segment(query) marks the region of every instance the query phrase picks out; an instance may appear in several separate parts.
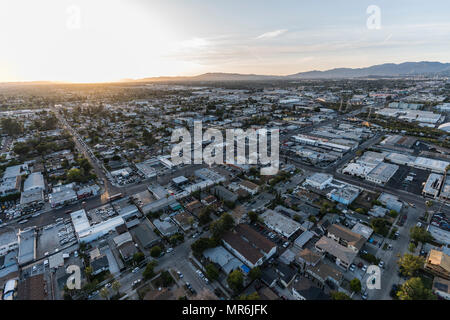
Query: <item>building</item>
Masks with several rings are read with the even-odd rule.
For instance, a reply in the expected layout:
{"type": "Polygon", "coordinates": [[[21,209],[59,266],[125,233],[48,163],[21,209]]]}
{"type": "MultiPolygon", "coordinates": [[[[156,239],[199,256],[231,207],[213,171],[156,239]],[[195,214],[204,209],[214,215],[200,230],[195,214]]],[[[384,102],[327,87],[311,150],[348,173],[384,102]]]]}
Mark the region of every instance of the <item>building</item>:
{"type": "Polygon", "coordinates": [[[238,196],[224,187],[219,185],[220,186],[215,186],[212,190],[213,194],[219,198],[225,201],[230,202],[236,202],[238,198],[238,196]]]}
{"type": "Polygon", "coordinates": [[[345,187],[340,188],[336,188],[331,191],[327,196],[328,196],[328,198],[345,205],[349,205],[358,197],[360,193],[359,189],[353,186],[347,185],[343,186],[345,187]]]}
{"type": "Polygon", "coordinates": [[[158,219],[153,220],[153,224],[163,237],[169,237],[177,233],[178,232],[178,228],[172,221],[168,219],[162,220],[158,219]]]}
{"type": "Polygon", "coordinates": [[[345,247],[349,248],[357,253],[362,247],[366,241],[364,237],[359,234],[354,232],[347,228],[338,224],[333,224],[328,228],[327,232],[327,236],[345,247]]]}
{"type": "Polygon", "coordinates": [[[241,182],[239,186],[246,191],[252,195],[254,195],[258,192],[259,188],[259,186],[254,183],[247,180],[245,180],[241,182]]]}
{"type": "Polygon", "coordinates": [[[428,178],[426,182],[422,191],[422,195],[430,197],[435,198],[439,195],[439,193],[443,179],[443,175],[438,174],[434,173],[431,173],[428,178]]]}
{"type": "Polygon", "coordinates": [[[366,239],[370,239],[370,238],[373,233],[373,229],[369,227],[358,222],[353,226],[353,227],[351,231],[354,233],[358,234],[365,238],[366,239]]]}
{"type": "Polygon", "coordinates": [[[322,289],[315,285],[313,281],[307,278],[302,277],[295,280],[292,286],[292,295],[298,300],[329,300],[330,296],[325,294],[322,289]]]}
{"type": "Polygon", "coordinates": [[[353,249],[346,247],[342,245],[330,238],[323,236],[315,245],[316,249],[321,252],[326,253],[337,265],[343,267],[341,268],[347,269],[354,260],[357,254],[353,249]]]}
{"type": "Polygon", "coordinates": [[[433,249],[429,251],[425,264],[424,268],[428,271],[436,276],[443,278],[450,281],[450,256],[441,251],[438,251],[433,249]]]}
{"type": "Polygon", "coordinates": [[[54,192],[48,195],[51,206],[53,208],[66,205],[74,202],[78,200],[78,197],[76,193],[73,189],[65,189],[63,190],[54,192]]]}
{"type": "Polygon", "coordinates": [[[276,244],[266,238],[245,224],[241,224],[235,227],[235,232],[228,232],[224,235],[223,240],[224,247],[231,251],[238,258],[251,268],[253,268],[260,265],[275,254],[277,249],[276,244]]]}
{"type": "Polygon", "coordinates": [[[300,249],[301,249],[314,237],[314,233],[311,232],[311,231],[305,230],[299,237],[298,236],[294,242],[294,246],[300,249]]]}
{"type": "Polygon", "coordinates": [[[195,176],[203,180],[210,180],[215,184],[226,181],[225,177],[221,175],[215,171],[212,170],[207,168],[203,168],[196,170],[194,173],[195,176]]]}
{"type": "Polygon", "coordinates": [[[19,250],[17,258],[19,265],[24,265],[35,260],[36,259],[37,239],[36,231],[35,227],[30,227],[23,230],[19,230],[18,235],[18,242],[19,250]]]}
{"type": "Polygon", "coordinates": [[[299,230],[301,229],[301,224],[294,220],[284,215],[273,210],[268,209],[264,213],[259,216],[264,222],[265,225],[272,230],[280,234],[289,239],[291,237],[299,230]]]}
{"type": "Polygon", "coordinates": [[[100,254],[98,247],[90,252],[90,265],[92,269],[92,275],[96,275],[109,270],[109,264],[107,256],[104,254],[100,254]]]}
{"type": "Polygon", "coordinates": [[[24,184],[23,191],[27,191],[39,189],[44,190],[45,188],[44,178],[41,172],[32,172],[27,178],[24,182],[24,184]]]}
{"type": "Polygon", "coordinates": [[[322,285],[320,286],[324,287],[326,283],[328,285],[332,284],[338,288],[342,282],[344,278],[344,274],[338,270],[334,267],[322,261],[321,261],[315,265],[313,265],[306,267],[306,273],[314,279],[318,281],[322,285]]]}
{"type": "Polygon", "coordinates": [[[148,223],[145,223],[146,219],[144,219],[144,221],[135,227],[130,230],[130,232],[133,236],[136,241],[142,248],[146,249],[150,248],[161,241],[161,239],[151,228],[148,223]]]}
{"type": "Polygon", "coordinates": [[[228,251],[222,246],[218,246],[218,247],[206,249],[203,253],[203,256],[213,262],[220,266],[223,271],[227,274],[234,270],[242,267],[243,262],[238,259],[228,251]]]}
{"type": "Polygon", "coordinates": [[[450,281],[436,276],[433,280],[433,284],[432,289],[433,293],[446,300],[450,300],[450,281]]]}
{"type": "Polygon", "coordinates": [[[133,241],[131,234],[127,231],[113,238],[113,241],[121,256],[124,261],[130,261],[133,257],[134,254],[138,252],[138,251],[133,241]]]}
{"type": "Polygon", "coordinates": [[[386,206],[386,208],[390,210],[394,210],[400,213],[403,207],[403,204],[399,199],[398,197],[387,193],[382,193],[377,200],[381,202],[382,204],[386,206]]]}
{"type": "Polygon", "coordinates": [[[333,176],[328,174],[320,173],[314,173],[314,174],[305,179],[305,185],[311,186],[311,187],[322,190],[328,186],[331,182],[333,180],[333,176]]]}
{"type": "Polygon", "coordinates": [[[366,175],[365,179],[369,181],[373,182],[377,184],[383,185],[387,183],[397,171],[399,168],[399,166],[394,164],[387,163],[381,162],[366,175]]]}
{"type": "Polygon", "coordinates": [[[297,254],[296,259],[299,265],[302,266],[302,269],[305,270],[307,266],[314,266],[318,264],[321,260],[323,256],[307,248],[302,250],[297,254]]]}

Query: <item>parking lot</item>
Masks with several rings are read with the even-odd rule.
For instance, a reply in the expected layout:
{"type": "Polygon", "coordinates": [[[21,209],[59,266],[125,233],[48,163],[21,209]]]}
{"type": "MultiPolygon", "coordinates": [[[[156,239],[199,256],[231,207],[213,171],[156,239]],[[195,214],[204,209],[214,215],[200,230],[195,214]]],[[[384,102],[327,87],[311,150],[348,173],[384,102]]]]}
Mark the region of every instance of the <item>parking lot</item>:
{"type": "Polygon", "coordinates": [[[399,168],[392,178],[389,181],[386,185],[388,187],[392,187],[397,189],[402,190],[416,194],[421,195],[423,187],[422,184],[424,182],[428,179],[430,172],[423,170],[409,167],[403,165],[399,165],[399,168]]]}
{"type": "Polygon", "coordinates": [[[256,226],[253,222],[250,226],[255,230],[276,244],[280,247],[285,247],[285,249],[288,245],[288,240],[281,236],[262,225],[260,224],[256,224],[256,226]]]}
{"type": "Polygon", "coordinates": [[[38,239],[37,252],[37,257],[40,258],[51,253],[55,252],[55,250],[67,245],[76,241],[76,237],[70,219],[66,219],[64,220],[60,220],[43,228],[39,235],[38,239]]]}

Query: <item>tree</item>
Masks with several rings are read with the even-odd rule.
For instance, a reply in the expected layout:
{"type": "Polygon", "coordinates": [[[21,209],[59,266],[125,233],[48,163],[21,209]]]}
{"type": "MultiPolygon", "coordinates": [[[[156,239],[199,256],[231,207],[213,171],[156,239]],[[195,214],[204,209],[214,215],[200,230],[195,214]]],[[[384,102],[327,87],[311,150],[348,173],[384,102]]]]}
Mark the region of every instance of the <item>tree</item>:
{"type": "Polygon", "coordinates": [[[67,178],[69,182],[81,182],[82,180],[82,174],[80,169],[76,168],[73,168],[69,170],[67,174],[67,178]]]}
{"type": "Polygon", "coordinates": [[[433,294],[431,290],[425,287],[422,281],[419,277],[415,277],[408,280],[402,285],[397,293],[398,298],[401,300],[434,300],[437,298],[433,294]]]}
{"type": "Polygon", "coordinates": [[[335,292],[331,292],[332,301],[333,300],[351,300],[351,298],[346,294],[342,292],[334,291],[335,292]]]}
{"type": "Polygon", "coordinates": [[[217,280],[219,277],[219,270],[212,264],[208,264],[205,269],[206,269],[206,274],[209,280],[210,279],[212,281],[217,280]]]}
{"type": "Polygon", "coordinates": [[[140,252],[136,252],[133,256],[133,261],[136,265],[138,264],[145,259],[145,257],[144,253],[140,252]]]}
{"type": "Polygon", "coordinates": [[[415,226],[410,229],[410,236],[414,241],[419,242],[425,243],[430,242],[434,239],[433,238],[430,232],[424,229],[417,226],[415,226]]]}
{"type": "Polygon", "coordinates": [[[234,292],[238,292],[243,289],[243,283],[244,279],[243,275],[241,271],[237,269],[234,269],[229,275],[227,279],[227,282],[229,286],[234,292]]]}
{"type": "Polygon", "coordinates": [[[118,294],[121,286],[121,283],[117,280],[116,280],[112,282],[112,288],[116,293],[117,294],[118,294]]]}
{"type": "Polygon", "coordinates": [[[232,229],[234,225],[234,219],[227,213],[223,213],[219,219],[215,221],[211,224],[211,231],[213,238],[217,240],[221,238],[224,233],[232,229]]]}
{"type": "Polygon", "coordinates": [[[259,267],[254,267],[254,268],[250,270],[249,275],[249,276],[252,280],[259,279],[261,277],[262,273],[259,267]]]}
{"type": "Polygon", "coordinates": [[[91,275],[92,275],[93,269],[91,266],[87,266],[85,269],[85,273],[87,278],[90,279],[91,275]]]}
{"type": "Polygon", "coordinates": [[[240,295],[238,299],[241,300],[259,300],[260,298],[259,294],[256,291],[252,293],[247,295],[243,294],[244,295],[240,295]]]}
{"type": "Polygon", "coordinates": [[[109,293],[108,289],[105,287],[103,287],[100,291],[100,295],[103,299],[107,300],[105,299],[108,299],[109,293]]]}
{"type": "Polygon", "coordinates": [[[408,250],[412,253],[414,253],[416,248],[416,245],[415,244],[411,242],[408,247],[408,250]]]}
{"type": "Polygon", "coordinates": [[[154,269],[157,264],[156,260],[148,263],[144,271],[143,272],[143,276],[144,280],[148,280],[154,277],[155,275],[154,269]]]}
{"type": "Polygon", "coordinates": [[[155,246],[151,248],[150,255],[153,257],[158,257],[160,256],[162,251],[160,247],[159,246],[155,246]]]}
{"type": "Polygon", "coordinates": [[[361,283],[359,279],[355,278],[350,281],[350,288],[353,292],[358,293],[362,292],[361,291],[361,283]]]}
{"type": "Polygon", "coordinates": [[[248,211],[248,216],[251,222],[253,223],[257,221],[258,219],[258,214],[254,211],[250,211],[249,213],[248,211]]]}
{"type": "Polygon", "coordinates": [[[191,244],[191,248],[194,254],[198,256],[202,254],[204,250],[209,249],[207,248],[212,248],[216,246],[216,242],[212,239],[208,238],[200,238],[193,243],[191,244]]]}
{"type": "Polygon", "coordinates": [[[414,276],[417,271],[422,267],[423,267],[424,261],[423,257],[412,255],[414,254],[405,253],[398,261],[398,263],[402,271],[402,273],[406,275],[411,277],[414,276]]]}

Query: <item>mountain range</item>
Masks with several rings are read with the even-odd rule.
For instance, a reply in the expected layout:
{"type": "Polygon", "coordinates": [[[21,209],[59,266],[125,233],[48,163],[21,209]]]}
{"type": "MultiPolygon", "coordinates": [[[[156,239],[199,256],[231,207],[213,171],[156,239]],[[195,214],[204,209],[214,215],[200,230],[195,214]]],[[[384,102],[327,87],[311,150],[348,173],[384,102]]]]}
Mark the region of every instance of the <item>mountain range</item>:
{"type": "Polygon", "coordinates": [[[338,68],[322,71],[317,70],[302,72],[284,76],[262,75],[250,74],[228,73],[207,73],[195,76],[175,77],[156,77],[140,79],[135,81],[250,81],[273,80],[317,79],[373,78],[388,77],[433,76],[450,76],[450,63],[433,62],[423,61],[421,62],[406,62],[398,64],[390,63],[381,64],[363,68],[338,68]]]}

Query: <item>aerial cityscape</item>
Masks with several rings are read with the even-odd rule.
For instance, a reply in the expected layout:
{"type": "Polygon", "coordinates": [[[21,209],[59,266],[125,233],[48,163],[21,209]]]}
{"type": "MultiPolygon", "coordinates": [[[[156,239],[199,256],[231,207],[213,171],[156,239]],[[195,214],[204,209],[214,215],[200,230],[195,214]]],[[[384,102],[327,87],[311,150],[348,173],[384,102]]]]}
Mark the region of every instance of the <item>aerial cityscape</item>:
{"type": "MultiPolygon", "coordinates": [[[[187,303],[182,315],[217,314],[223,310],[197,308],[188,301],[215,300],[277,301],[290,300],[410,300],[450,300],[450,81],[449,42],[448,3],[436,1],[436,9],[422,13],[426,3],[411,1],[410,17],[419,19],[412,26],[408,18],[400,19],[399,3],[351,1],[337,9],[335,2],[323,1],[322,6],[301,1],[285,1],[283,8],[251,2],[240,5],[234,1],[129,1],[57,3],[43,0],[41,9],[30,1],[30,7],[42,12],[43,23],[27,30],[2,27],[12,45],[0,54],[0,292],[2,300],[178,300],[187,303]],[[40,40],[42,45],[24,52],[23,42],[40,40]],[[172,14],[174,21],[185,14],[186,27],[165,21],[172,14]],[[334,18],[327,9],[345,15],[349,19],[334,18]],[[289,11],[303,9],[296,22],[289,11]],[[252,4],[260,17],[245,22],[245,17],[253,17],[252,4]],[[328,41],[327,30],[334,30],[336,41],[328,41]],[[218,26],[227,16],[233,24],[218,26]],[[61,36],[61,48],[50,44],[61,36]],[[201,9],[205,20],[195,20],[201,9]],[[273,21],[264,19],[272,9],[273,21]],[[64,31],[54,31],[58,22],[64,31]],[[128,12],[131,17],[115,20],[128,12]],[[302,19],[310,26],[303,30],[302,19]]],[[[11,3],[6,23],[19,16],[20,9],[11,3]]],[[[227,314],[250,314],[248,310],[227,307],[227,314]]],[[[255,315],[265,313],[262,302],[250,311],[255,315]]]]}

